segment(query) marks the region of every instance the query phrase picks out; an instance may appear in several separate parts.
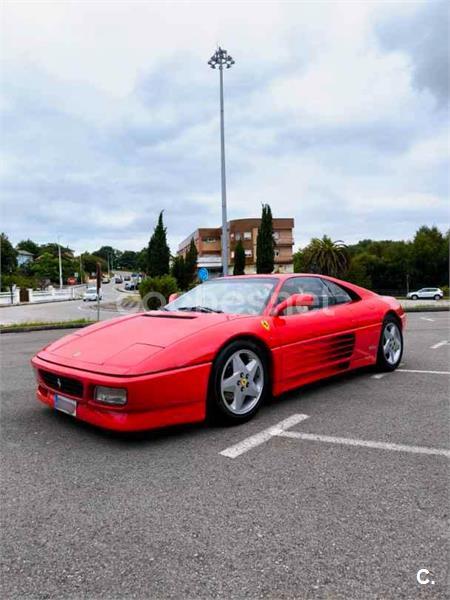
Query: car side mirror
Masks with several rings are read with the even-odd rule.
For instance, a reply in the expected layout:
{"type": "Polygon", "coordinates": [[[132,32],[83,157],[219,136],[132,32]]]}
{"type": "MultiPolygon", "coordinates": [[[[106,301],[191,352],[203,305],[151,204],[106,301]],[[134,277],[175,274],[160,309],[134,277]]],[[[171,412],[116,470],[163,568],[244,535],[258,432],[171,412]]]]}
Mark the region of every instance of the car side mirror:
{"type": "Polygon", "coordinates": [[[273,316],[279,316],[283,314],[286,309],[297,307],[312,307],[314,304],[314,296],[310,294],[299,294],[301,293],[291,295],[276,306],[273,311],[273,316]]]}
{"type": "Polygon", "coordinates": [[[170,303],[176,300],[179,296],[180,295],[176,292],[171,294],[170,293],[169,299],[169,303],[170,303]]]}

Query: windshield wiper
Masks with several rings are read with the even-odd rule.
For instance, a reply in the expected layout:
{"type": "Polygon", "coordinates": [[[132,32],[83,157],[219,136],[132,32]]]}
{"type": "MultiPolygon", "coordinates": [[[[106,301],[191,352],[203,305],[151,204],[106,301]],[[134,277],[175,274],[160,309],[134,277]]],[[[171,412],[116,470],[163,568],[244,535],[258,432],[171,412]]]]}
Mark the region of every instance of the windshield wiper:
{"type": "Polygon", "coordinates": [[[197,306],[185,306],[177,308],[177,310],[182,311],[198,312],[207,313],[223,313],[223,311],[221,310],[216,310],[209,307],[196,305],[197,306]]]}

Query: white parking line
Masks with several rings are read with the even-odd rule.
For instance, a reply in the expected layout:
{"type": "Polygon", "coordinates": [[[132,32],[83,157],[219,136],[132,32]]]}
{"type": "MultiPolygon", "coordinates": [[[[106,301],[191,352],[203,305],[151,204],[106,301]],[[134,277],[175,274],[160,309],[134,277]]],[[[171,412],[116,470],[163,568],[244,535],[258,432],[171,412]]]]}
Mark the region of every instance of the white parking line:
{"type": "Polygon", "coordinates": [[[279,437],[309,441],[314,441],[352,446],[358,446],[370,448],[418,454],[434,455],[443,456],[450,458],[450,450],[439,448],[434,448],[393,443],[338,437],[294,431],[286,431],[291,427],[310,417],[306,414],[295,414],[275,425],[247,438],[240,442],[227,448],[219,453],[223,456],[233,459],[252,449],[268,441],[274,437],[279,437]]]}
{"type": "Polygon", "coordinates": [[[405,369],[399,368],[392,372],[378,373],[370,376],[374,379],[380,379],[384,377],[393,373],[399,372],[404,373],[420,373],[424,374],[445,375],[450,375],[450,371],[441,371],[427,370],[405,369]]]}
{"type": "Polygon", "coordinates": [[[420,317],[421,319],[425,321],[434,322],[435,319],[424,317],[420,317]]]}
{"type": "Polygon", "coordinates": [[[280,434],[286,429],[295,425],[309,417],[304,414],[295,414],[290,417],[282,421],[277,424],[243,440],[243,441],[231,446],[220,452],[221,455],[231,458],[235,458],[253,448],[266,442],[273,437],[280,434]]]}
{"type": "Polygon", "coordinates": [[[283,437],[310,441],[314,441],[353,446],[358,446],[377,449],[405,452],[417,454],[424,454],[450,457],[450,450],[435,448],[389,443],[337,437],[292,431],[283,431],[277,434],[278,437],[283,437]]]}
{"type": "Polygon", "coordinates": [[[425,370],[405,369],[398,369],[394,372],[413,373],[429,374],[444,375],[450,375],[450,371],[443,371],[425,370]]]}
{"type": "Polygon", "coordinates": [[[450,343],[446,340],[444,340],[437,343],[430,347],[430,349],[436,349],[446,345],[450,343]]]}

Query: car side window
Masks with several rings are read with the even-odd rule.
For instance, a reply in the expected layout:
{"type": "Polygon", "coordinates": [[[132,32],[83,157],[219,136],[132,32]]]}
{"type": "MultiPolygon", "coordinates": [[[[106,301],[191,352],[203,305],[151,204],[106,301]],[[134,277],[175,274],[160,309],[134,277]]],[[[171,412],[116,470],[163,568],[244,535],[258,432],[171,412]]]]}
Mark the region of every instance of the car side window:
{"type": "Polygon", "coordinates": [[[334,304],[343,304],[352,302],[352,299],[348,293],[340,286],[332,281],[326,280],[326,284],[332,294],[334,298],[334,304]]]}
{"type": "Polygon", "coordinates": [[[294,277],[287,280],[283,285],[278,295],[277,304],[294,294],[311,294],[314,298],[314,305],[308,309],[307,307],[294,307],[290,310],[290,314],[299,314],[309,310],[321,309],[335,302],[331,293],[320,278],[316,277],[294,277]]]}

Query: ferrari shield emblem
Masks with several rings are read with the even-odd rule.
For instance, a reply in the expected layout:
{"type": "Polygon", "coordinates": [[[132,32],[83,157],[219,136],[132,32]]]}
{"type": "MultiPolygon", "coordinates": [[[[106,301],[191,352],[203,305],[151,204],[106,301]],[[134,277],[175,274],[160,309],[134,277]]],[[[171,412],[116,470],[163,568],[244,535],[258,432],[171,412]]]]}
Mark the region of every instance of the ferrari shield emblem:
{"type": "Polygon", "coordinates": [[[266,320],[262,320],[261,323],[261,325],[265,330],[269,331],[270,330],[270,326],[268,322],[266,320]]]}

